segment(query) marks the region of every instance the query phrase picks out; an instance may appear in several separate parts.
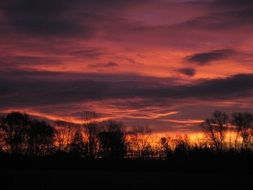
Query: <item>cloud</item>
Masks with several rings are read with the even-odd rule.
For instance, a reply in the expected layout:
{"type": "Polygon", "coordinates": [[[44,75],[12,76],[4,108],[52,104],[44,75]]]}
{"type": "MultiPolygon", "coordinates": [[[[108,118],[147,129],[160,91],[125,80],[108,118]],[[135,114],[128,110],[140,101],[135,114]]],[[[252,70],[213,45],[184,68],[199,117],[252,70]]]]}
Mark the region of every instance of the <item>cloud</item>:
{"type": "MultiPolygon", "coordinates": [[[[194,115],[194,119],[204,118],[207,111],[211,113],[214,108],[219,108],[220,102],[234,102],[241,98],[245,101],[229,108],[235,110],[239,107],[252,107],[251,99],[246,99],[252,96],[252,74],[246,74],[235,75],[237,73],[249,73],[252,61],[251,49],[253,25],[253,0],[155,0],[35,0],[8,0],[0,3],[0,83],[1,109],[8,108],[29,108],[53,115],[59,113],[63,115],[73,113],[73,117],[78,117],[81,110],[90,110],[116,117],[122,112],[122,116],[132,117],[141,114],[154,115],[154,106],[157,114],[180,110],[177,120],[184,121],[194,115]],[[215,70],[199,66],[213,63],[217,61],[224,69],[215,74],[215,70]],[[201,76],[213,76],[227,76],[210,80],[195,79],[201,76]],[[162,76],[168,76],[165,67],[172,71],[169,78],[150,77],[142,75],[162,76]],[[179,62],[183,59],[187,62],[188,66],[181,67],[179,62]],[[182,106],[188,103],[192,105],[187,111],[182,106]],[[206,107],[201,107],[199,102],[206,103],[206,107]],[[119,109],[115,110],[111,109],[112,104],[119,109]],[[81,108],[84,102],[90,105],[81,108]],[[187,52],[197,52],[192,55],[187,52]],[[50,70],[56,72],[48,72],[44,70],[50,70]],[[186,111],[189,115],[183,115],[186,111]],[[106,62],[111,60],[116,62],[106,62]]],[[[147,119],[147,123],[167,127],[168,121],[161,123],[147,119]]]]}
{"type": "Polygon", "coordinates": [[[203,65],[208,64],[211,62],[222,60],[229,58],[236,54],[237,53],[233,50],[229,49],[223,49],[219,50],[215,50],[208,52],[199,53],[189,56],[185,57],[186,61],[199,64],[199,65],[203,65]]]}
{"type": "Polygon", "coordinates": [[[0,87],[2,99],[1,102],[1,106],[27,106],[74,103],[95,100],[140,98],[145,99],[153,99],[155,102],[165,98],[174,99],[192,99],[190,98],[207,100],[212,99],[227,99],[251,96],[253,88],[251,84],[253,83],[253,74],[247,74],[237,75],[226,78],[201,81],[191,85],[173,85],[173,79],[160,79],[149,77],[144,77],[131,75],[127,75],[121,78],[114,74],[101,75],[100,79],[98,74],[93,75],[82,73],[78,74],[56,73],[31,73],[22,73],[4,74],[2,72],[0,79],[0,87]]]}
{"type": "Polygon", "coordinates": [[[45,65],[53,65],[51,64],[57,65],[61,63],[61,61],[58,57],[58,60],[56,57],[38,56],[14,56],[11,55],[7,56],[0,56],[0,68],[3,69],[16,69],[20,67],[34,66],[45,65]]]}
{"type": "Polygon", "coordinates": [[[121,1],[113,0],[104,1],[102,0],[71,0],[73,1],[63,0],[10,0],[8,1],[4,1],[0,6],[0,16],[4,16],[6,26],[7,24],[11,31],[17,34],[24,34],[27,36],[31,35],[34,37],[55,37],[59,38],[63,37],[68,38],[80,38],[85,39],[94,37],[102,24],[109,23],[113,20],[110,16],[105,15],[116,15],[121,11],[130,6],[134,6],[143,2],[143,0],[138,1],[138,2],[130,0],[119,0],[121,1]]]}
{"type": "MultiPolygon", "coordinates": [[[[220,0],[212,1],[186,1],[140,0],[136,1],[130,0],[109,0],[105,1],[101,0],[75,0],[71,1],[63,0],[39,0],[35,1],[29,0],[11,0],[3,2],[0,6],[0,24],[5,27],[0,28],[0,32],[6,34],[1,36],[5,39],[10,39],[9,43],[13,43],[13,36],[17,43],[17,38],[36,39],[52,38],[56,44],[60,40],[65,40],[65,44],[69,43],[73,38],[80,40],[94,40],[100,43],[105,40],[115,43],[121,43],[126,47],[128,46],[141,47],[153,46],[191,49],[207,45],[214,49],[217,44],[223,44],[227,42],[227,45],[242,42],[247,39],[252,35],[237,34],[241,31],[251,31],[253,14],[251,3],[245,0],[241,3],[237,1],[220,0]],[[186,14],[178,14],[182,12],[186,14]]],[[[28,40],[27,44],[36,43],[28,40]]]]}
{"type": "Polygon", "coordinates": [[[92,58],[92,59],[107,55],[110,54],[104,50],[99,48],[89,47],[81,47],[81,48],[77,50],[75,47],[75,50],[71,50],[68,52],[64,52],[62,53],[67,53],[72,56],[82,58],[92,58]]]}
{"type": "Polygon", "coordinates": [[[189,96],[201,99],[226,99],[244,97],[250,97],[252,93],[253,88],[251,84],[253,81],[253,74],[239,74],[237,75],[232,76],[225,78],[215,79],[203,81],[198,84],[186,87],[181,91],[185,92],[180,95],[178,94],[180,96],[185,97],[189,96]]]}
{"type": "Polygon", "coordinates": [[[119,65],[117,63],[113,62],[110,62],[106,63],[101,63],[89,64],[88,66],[91,68],[107,68],[118,67],[119,65]]]}
{"type": "Polygon", "coordinates": [[[209,30],[216,33],[217,32],[221,32],[229,29],[233,31],[233,32],[237,30],[238,28],[236,27],[241,27],[248,28],[248,29],[253,26],[252,25],[251,21],[253,17],[252,8],[248,8],[250,9],[240,9],[236,10],[230,9],[220,10],[220,12],[216,12],[212,13],[199,17],[194,18],[190,20],[183,22],[179,24],[178,25],[179,28],[189,29],[193,29],[194,28],[198,30],[208,31],[209,30]]]}
{"type": "Polygon", "coordinates": [[[184,74],[184,75],[192,77],[193,76],[196,74],[196,70],[192,68],[183,68],[176,70],[180,73],[184,74]]]}
{"type": "Polygon", "coordinates": [[[30,35],[39,36],[50,36],[54,35],[61,36],[61,35],[66,36],[80,35],[85,36],[89,36],[91,32],[91,28],[87,25],[84,27],[78,20],[77,15],[73,13],[71,9],[72,5],[65,0],[55,1],[57,0],[40,0],[36,1],[30,0],[11,0],[3,3],[1,7],[3,13],[8,19],[10,26],[22,33],[30,35]]]}
{"type": "Polygon", "coordinates": [[[229,8],[233,8],[237,9],[248,8],[253,7],[253,2],[250,0],[238,0],[240,1],[236,0],[215,0],[213,3],[218,6],[220,7],[221,5],[223,9],[224,7],[229,8]]]}

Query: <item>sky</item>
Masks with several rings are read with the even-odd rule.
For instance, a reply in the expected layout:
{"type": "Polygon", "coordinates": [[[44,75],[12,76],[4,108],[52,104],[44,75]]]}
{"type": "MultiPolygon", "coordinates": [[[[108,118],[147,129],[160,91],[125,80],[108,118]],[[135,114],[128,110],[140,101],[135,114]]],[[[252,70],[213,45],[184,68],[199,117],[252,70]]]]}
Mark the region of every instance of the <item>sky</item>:
{"type": "Polygon", "coordinates": [[[253,112],[253,6],[253,0],[73,0],[0,0],[0,112],[17,111],[22,111],[53,120],[63,120],[73,122],[82,122],[84,112],[93,112],[97,120],[104,120],[111,119],[121,121],[127,125],[142,126],[148,126],[156,131],[163,132],[190,133],[198,130],[198,125],[216,109],[230,113],[238,111],[247,112],[253,112]]]}

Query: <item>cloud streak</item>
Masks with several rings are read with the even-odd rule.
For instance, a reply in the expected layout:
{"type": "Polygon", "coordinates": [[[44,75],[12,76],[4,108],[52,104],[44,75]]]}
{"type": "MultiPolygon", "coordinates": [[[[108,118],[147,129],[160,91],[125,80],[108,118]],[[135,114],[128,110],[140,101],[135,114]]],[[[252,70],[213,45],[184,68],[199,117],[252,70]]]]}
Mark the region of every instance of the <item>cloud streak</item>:
{"type": "Polygon", "coordinates": [[[186,61],[199,64],[199,65],[203,65],[211,63],[211,62],[223,60],[231,57],[237,53],[233,50],[228,49],[224,49],[222,50],[216,50],[208,52],[199,53],[189,56],[186,57],[186,61]]]}
{"type": "MultiPolygon", "coordinates": [[[[242,97],[247,97],[252,95],[253,74],[243,75],[237,75],[227,78],[202,81],[191,85],[167,85],[163,83],[164,79],[154,79],[150,77],[148,80],[140,76],[136,77],[130,75],[126,76],[120,80],[109,80],[117,77],[117,75],[108,75],[102,76],[108,80],[99,80],[97,76],[99,76],[90,74],[90,79],[83,77],[84,73],[75,78],[74,75],[66,74],[37,73],[41,76],[38,78],[36,73],[30,76],[29,74],[24,76],[21,72],[20,75],[11,76],[10,74],[5,77],[1,76],[1,95],[3,96],[1,106],[18,106],[27,105],[34,106],[50,104],[74,103],[95,100],[118,99],[141,98],[153,99],[156,101],[166,98],[177,99],[186,99],[191,98],[208,100],[209,99],[230,99],[242,97]]],[[[169,84],[171,79],[167,79],[169,84]]]]}

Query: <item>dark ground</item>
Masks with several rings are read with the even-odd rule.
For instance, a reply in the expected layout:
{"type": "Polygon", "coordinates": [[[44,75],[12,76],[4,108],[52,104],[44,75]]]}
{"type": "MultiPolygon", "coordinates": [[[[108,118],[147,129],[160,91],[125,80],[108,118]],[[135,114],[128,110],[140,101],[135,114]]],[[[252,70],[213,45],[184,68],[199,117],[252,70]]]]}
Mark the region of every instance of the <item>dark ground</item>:
{"type": "Polygon", "coordinates": [[[97,189],[105,190],[110,189],[125,190],[131,190],[136,189],[141,190],[150,189],[157,190],[161,189],[178,190],[192,189],[211,190],[221,189],[226,190],[234,189],[241,190],[249,190],[253,189],[253,162],[251,157],[246,157],[239,160],[235,157],[230,157],[226,159],[208,159],[203,157],[200,159],[189,160],[181,159],[183,160],[158,161],[152,160],[148,161],[142,160],[93,160],[95,161],[72,159],[54,159],[50,158],[38,159],[32,159],[11,157],[13,158],[3,159],[0,162],[0,190],[25,190],[29,189],[38,190],[53,190],[57,189],[64,190],[79,190],[86,189],[90,190],[97,189]]]}
{"type": "Polygon", "coordinates": [[[1,187],[5,186],[3,190],[14,189],[25,189],[48,190],[59,189],[63,190],[100,189],[119,189],[117,190],[126,189],[169,189],[173,190],[182,189],[201,189],[205,190],[224,189],[252,189],[253,174],[229,173],[216,173],[210,172],[206,173],[202,172],[180,172],[158,171],[103,171],[95,170],[97,171],[83,170],[32,170],[1,170],[0,175],[1,187]]]}

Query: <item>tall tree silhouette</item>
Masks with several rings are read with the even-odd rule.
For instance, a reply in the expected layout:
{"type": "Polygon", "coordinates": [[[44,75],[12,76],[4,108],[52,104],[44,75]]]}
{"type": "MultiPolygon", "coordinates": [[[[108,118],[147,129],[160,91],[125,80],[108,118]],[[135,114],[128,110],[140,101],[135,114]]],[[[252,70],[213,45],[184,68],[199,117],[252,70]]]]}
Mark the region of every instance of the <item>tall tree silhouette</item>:
{"type": "Polygon", "coordinates": [[[227,114],[223,112],[217,111],[212,114],[212,117],[206,119],[201,125],[202,130],[207,134],[216,150],[220,151],[224,149],[223,148],[225,136],[226,131],[228,130],[229,118],[227,114]]]}
{"type": "Polygon", "coordinates": [[[90,158],[90,159],[94,159],[96,157],[97,147],[97,142],[98,128],[98,124],[95,122],[92,122],[88,123],[84,125],[85,127],[87,137],[88,141],[88,150],[90,158]]]}
{"type": "Polygon", "coordinates": [[[21,113],[17,112],[13,112],[8,114],[2,119],[1,128],[1,129],[5,143],[7,150],[12,154],[21,154],[23,151],[25,147],[26,137],[27,131],[30,124],[30,119],[28,115],[26,114],[21,113]]]}
{"type": "Polygon", "coordinates": [[[122,129],[122,124],[110,121],[106,123],[106,124],[103,131],[98,134],[98,136],[101,152],[101,156],[106,159],[123,159],[126,153],[126,148],[125,135],[122,129]]]}
{"type": "Polygon", "coordinates": [[[253,125],[253,115],[250,113],[233,113],[231,122],[235,127],[236,132],[237,134],[236,139],[236,143],[237,145],[238,133],[242,138],[242,148],[247,149],[248,149],[251,141],[253,125]]]}
{"type": "Polygon", "coordinates": [[[83,137],[82,131],[79,128],[75,133],[71,143],[70,144],[70,153],[75,156],[78,157],[86,158],[87,156],[88,150],[87,143],[84,142],[83,137]]]}
{"type": "Polygon", "coordinates": [[[55,133],[55,129],[51,126],[45,122],[43,121],[35,120],[35,119],[31,121],[29,126],[27,129],[27,148],[29,153],[36,156],[42,155],[46,154],[49,149],[52,148],[54,141],[55,133]]]}

